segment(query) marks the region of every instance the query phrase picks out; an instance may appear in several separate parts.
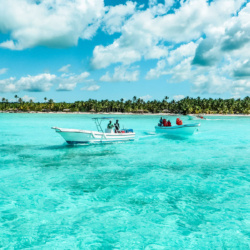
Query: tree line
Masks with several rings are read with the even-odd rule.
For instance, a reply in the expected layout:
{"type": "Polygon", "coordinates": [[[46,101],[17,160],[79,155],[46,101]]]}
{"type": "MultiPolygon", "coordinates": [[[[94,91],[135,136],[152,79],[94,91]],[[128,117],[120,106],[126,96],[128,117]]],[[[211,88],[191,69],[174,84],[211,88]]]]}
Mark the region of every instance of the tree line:
{"type": "Polygon", "coordinates": [[[159,113],[163,112],[168,113],[193,114],[205,113],[206,114],[250,114],[250,98],[248,96],[243,99],[236,99],[232,98],[228,99],[220,99],[222,98],[215,99],[209,98],[209,99],[197,97],[197,98],[186,97],[178,101],[173,100],[169,101],[169,97],[167,96],[162,100],[150,100],[146,101],[135,96],[130,100],[121,99],[116,101],[114,100],[98,100],[90,99],[86,101],[76,101],[73,103],[59,102],[55,102],[51,99],[44,98],[44,102],[25,101],[16,95],[14,96],[17,101],[9,102],[7,98],[2,98],[2,102],[0,104],[0,110],[8,112],[28,112],[32,111],[37,112],[100,112],[115,112],[154,113],[159,113]]]}

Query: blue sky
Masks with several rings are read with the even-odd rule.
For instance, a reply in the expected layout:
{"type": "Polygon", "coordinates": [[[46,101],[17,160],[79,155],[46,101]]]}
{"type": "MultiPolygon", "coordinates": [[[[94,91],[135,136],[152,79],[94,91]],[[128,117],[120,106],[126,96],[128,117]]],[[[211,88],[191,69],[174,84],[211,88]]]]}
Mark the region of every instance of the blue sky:
{"type": "Polygon", "coordinates": [[[134,1],[104,0],[9,0],[0,2],[0,97],[4,97],[12,101],[15,94],[26,100],[42,101],[44,97],[58,101],[70,102],[92,98],[97,99],[128,99],[134,96],[140,97],[146,100],[155,99],[163,99],[166,95],[177,100],[186,96],[196,96],[217,98],[244,97],[250,94],[250,4],[244,0],[218,0],[214,1],[198,0],[177,1],[171,0],[140,0],[134,1]]]}

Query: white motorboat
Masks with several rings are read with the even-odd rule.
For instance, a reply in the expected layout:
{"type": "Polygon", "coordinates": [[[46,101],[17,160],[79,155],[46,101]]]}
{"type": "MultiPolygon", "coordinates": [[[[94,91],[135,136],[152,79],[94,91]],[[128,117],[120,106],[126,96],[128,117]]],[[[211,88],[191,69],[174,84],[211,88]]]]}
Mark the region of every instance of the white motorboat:
{"type": "Polygon", "coordinates": [[[200,124],[198,123],[194,124],[187,124],[183,125],[167,126],[156,126],[155,129],[157,133],[162,133],[170,135],[191,135],[198,131],[198,129],[200,126],[200,124]]]}
{"type": "Polygon", "coordinates": [[[120,130],[117,134],[113,129],[105,129],[105,131],[103,131],[101,124],[103,120],[111,120],[115,118],[103,117],[101,118],[93,118],[95,122],[98,131],[85,130],[73,129],[60,128],[56,127],[52,127],[52,130],[53,129],[63,137],[68,144],[75,144],[96,143],[102,143],[115,142],[130,141],[134,140],[135,136],[135,134],[132,129],[124,129],[120,130]]]}

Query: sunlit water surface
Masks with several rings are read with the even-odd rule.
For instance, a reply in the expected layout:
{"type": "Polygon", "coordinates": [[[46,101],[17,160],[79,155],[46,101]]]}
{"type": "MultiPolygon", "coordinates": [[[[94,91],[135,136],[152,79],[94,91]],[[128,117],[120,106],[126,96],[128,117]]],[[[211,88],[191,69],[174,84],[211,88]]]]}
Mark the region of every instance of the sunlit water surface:
{"type": "MultiPolygon", "coordinates": [[[[62,137],[50,128],[53,126],[96,130],[91,115],[55,114],[0,114],[0,248],[13,249],[31,248],[36,249],[202,249],[249,249],[250,226],[249,221],[250,196],[249,175],[250,155],[250,118],[240,117],[212,117],[205,121],[200,121],[201,125],[199,133],[189,138],[159,136],[154,134],[154,126],[159,120],[159,116],[118,116],[123,127],[135,129],[137,139],[133,142],[100,145],[80,146],[68,146],[62,137]]],[[[182,117],[184,124],[188,121],[186,117],[182,117]]],[[[170,117],[173,124],[177,117],[170,117]]]]}

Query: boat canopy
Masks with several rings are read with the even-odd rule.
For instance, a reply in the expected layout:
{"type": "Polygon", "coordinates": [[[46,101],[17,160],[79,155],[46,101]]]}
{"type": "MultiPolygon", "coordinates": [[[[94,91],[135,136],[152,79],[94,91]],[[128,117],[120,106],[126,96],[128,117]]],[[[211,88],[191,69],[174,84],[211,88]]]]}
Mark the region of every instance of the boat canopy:
{"type": "Polygon", "coordinates": [[[98,118],[100,117],[94,117],[96,118],[92,118],[95,122],[98,132],[100,132],[104,133],[104,132],[101,125],[103,119],[104,120],[112,120],[116,118],[114,117],[102,117],[98,118]]]}

